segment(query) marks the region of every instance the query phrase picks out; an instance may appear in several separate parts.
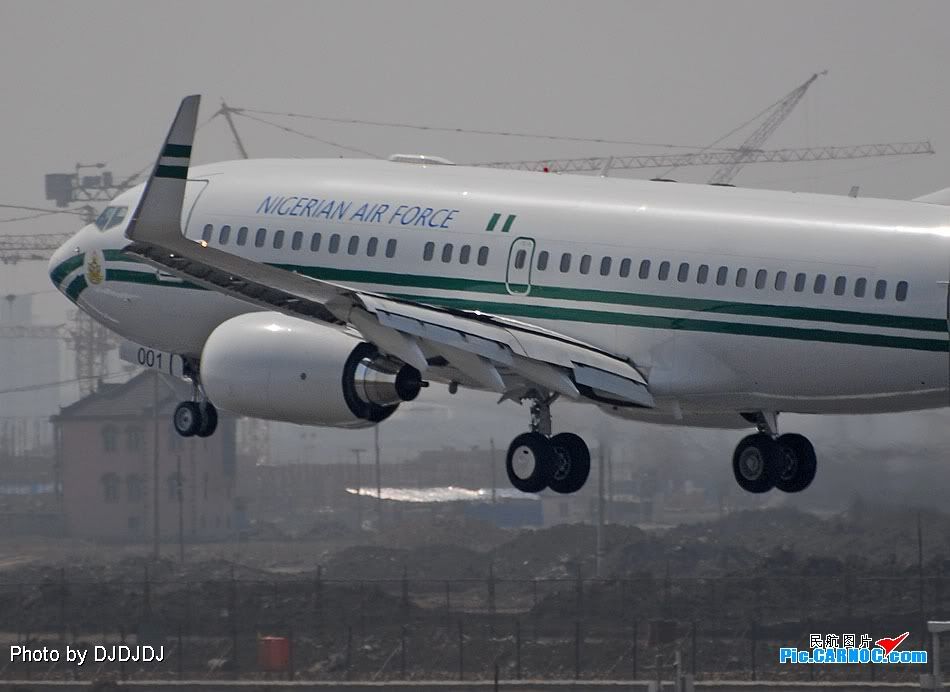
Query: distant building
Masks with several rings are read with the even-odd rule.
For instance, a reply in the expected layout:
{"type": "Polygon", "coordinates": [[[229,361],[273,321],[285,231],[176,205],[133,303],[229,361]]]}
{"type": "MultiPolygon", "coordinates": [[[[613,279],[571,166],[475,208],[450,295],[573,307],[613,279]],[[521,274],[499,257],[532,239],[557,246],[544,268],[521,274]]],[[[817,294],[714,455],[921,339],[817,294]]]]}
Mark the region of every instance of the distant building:
{"type": "Polygon", "coordinates": [[[206,438],[182,438],[174,431],[171,420],[175,406],[190,395],[187,385],[147,370],[123,384],[102,384],[94,393],[63,409],[53,417],[62,490],[62,504],[67,534],[75,537],[110,540],[149,540],[153,537],[155,496],[157,490],[160,535],[163,541],[178,540],[180,520],[186,540],[207,540],[227,537],[234,529],[236,500],[235,419],[221,414],[216,434],[206,438]],[[154,454],[156,435],[158,443],[157,480],[154,454]],[[154,415],[157,394],[158,417],[154,415]]]}

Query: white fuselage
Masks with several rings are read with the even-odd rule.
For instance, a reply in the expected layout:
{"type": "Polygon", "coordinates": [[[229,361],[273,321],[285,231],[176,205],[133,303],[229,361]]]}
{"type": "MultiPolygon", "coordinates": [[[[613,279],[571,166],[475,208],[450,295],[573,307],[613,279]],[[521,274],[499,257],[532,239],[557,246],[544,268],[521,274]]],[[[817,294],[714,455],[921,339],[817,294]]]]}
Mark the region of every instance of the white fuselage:
{"type": "MultiPolygon", "coordinates": [[[[950,208],[931,204],[720,187],[359,160],[249,160],[192,167],[182,222],[185,236],[243,256],[333,282],[428,303],[499,314],[538,324],[630,358],[647,376],[662,419],[716,425],[720,415],[761,410],[809,413],[862,413],[948,406],[948,280],[950,276],[950,208]]],[[[157,349],[198,357],[210,332],[226,319],[258,308],[211,291],[198,289],[123,255],[125,221],[106,231],[89,225],[55,254],[50,266],[56,283],[82,308],[122,336],[157,349]]],[[[113,205],[134,207],[141,188],[120,195],[113,205]]]]}

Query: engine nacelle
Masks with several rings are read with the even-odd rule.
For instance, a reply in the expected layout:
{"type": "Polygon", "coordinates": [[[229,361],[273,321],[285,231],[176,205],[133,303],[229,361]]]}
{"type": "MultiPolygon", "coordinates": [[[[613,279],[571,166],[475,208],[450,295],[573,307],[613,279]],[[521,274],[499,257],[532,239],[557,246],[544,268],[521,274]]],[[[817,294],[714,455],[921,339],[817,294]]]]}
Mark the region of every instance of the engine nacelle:
{"type": "Polygon", "coordinates": [[[380,422],[392,414],[400,402],[415,399],[422,384],[419,370],[380,355],[375,347],[340,329],[272,312],[258,312],[237,316],[219,325],[206,340],[200,363],[200,375],[206,394],[215,406],[242,415],[294,423],[347,428],[364,427],[380,422]]]}

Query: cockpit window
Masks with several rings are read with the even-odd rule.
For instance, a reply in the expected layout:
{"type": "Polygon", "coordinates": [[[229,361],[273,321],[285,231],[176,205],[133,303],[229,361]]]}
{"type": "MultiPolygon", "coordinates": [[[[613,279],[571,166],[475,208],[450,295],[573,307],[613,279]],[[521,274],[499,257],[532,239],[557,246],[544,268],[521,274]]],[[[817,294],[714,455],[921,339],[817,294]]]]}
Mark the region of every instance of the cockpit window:
{"type": "Polygon", "coordinates": [[[125,218],[128,208],[125,206],[110,206],[103,210],[95,222],[96,227],[100,230],[106,230],[115,227],[122,223],[125,218]]]}

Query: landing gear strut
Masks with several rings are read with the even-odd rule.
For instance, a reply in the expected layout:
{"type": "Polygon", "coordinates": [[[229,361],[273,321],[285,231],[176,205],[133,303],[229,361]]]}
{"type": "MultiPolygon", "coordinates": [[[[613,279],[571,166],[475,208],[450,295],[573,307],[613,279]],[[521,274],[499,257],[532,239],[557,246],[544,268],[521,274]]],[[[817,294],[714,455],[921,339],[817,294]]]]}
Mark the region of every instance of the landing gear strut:
{"type": "Polygon", "coordinates": [[[211,402],[202,393],[196,367],[186,364],[186,375],[191,379],[193,388],[192,400],[179,403],[173,414],[173,424],[176,431],[181,437],[209,437],[215,432],[218,420],[217,410],[211,402]]]}
{"type": "Polygon", "coordinates": [[[766,414],[758,413],[745,416],[757,425],[759,432],[745,438],[737,445],[733,457],[733,470],[737,482],[745,491],[753,493],[763,493],[775,488],[788,493],[796,493],[805,490],[814,479],[817,469],[817,460],[813,446],[805,436],[793,433],[778,435],[777,426],[777,414],[766,414]]]}
{"type": "Polygon", "coordinates": [[[531,398],[531,431],[520,435],[514,439],[509,447],[506,458],[506,471],[511,484],[521,492],[535,493],[547,488],[559,493],[568,494],[578,491],[586,482],[590,469],[590,454],[587,446],[581,437],[572,433],[560,433],[551,437],[551,424],[550,405],[557,395],[545,396],[534,394],[531,398]]]}

